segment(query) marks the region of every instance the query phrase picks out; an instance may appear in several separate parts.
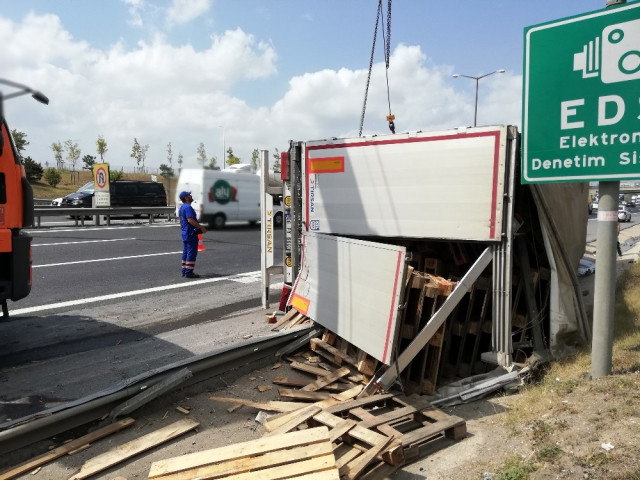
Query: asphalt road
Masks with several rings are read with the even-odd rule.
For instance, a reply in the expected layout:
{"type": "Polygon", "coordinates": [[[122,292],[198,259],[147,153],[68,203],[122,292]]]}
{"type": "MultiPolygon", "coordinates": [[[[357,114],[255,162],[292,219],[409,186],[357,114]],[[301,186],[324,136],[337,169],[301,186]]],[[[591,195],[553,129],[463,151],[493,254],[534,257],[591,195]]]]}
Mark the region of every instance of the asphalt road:
{"type": "MultiPolygon", "coordinates": [[[[595,211],[589,216],[587,227],[587,233],[586,242],[589,243],[595,242],[597,239],[597,228],[598,224],[597,219],[597,210],[593,210],[595,211]]],[[[636,207],[630,207],[629,210],[632,215],[631,222],[620,222],[621,230],[623,230],[632,227],[640,222],[640,208],[636,207]]],[[[623,252],[629,247],[628,246],[622,245],[623,252]]]]}
{"type": "MultiPolygon", "coordinates": [[[[206,250],[199,253],[196,268],[202,278],[193,281],[180,277],[181,241],[177,224],[164,221],[155,225],[129,221],[110,227],[64,227],[33,229],[33,290],[27,298],[9,305],[10,317],[0,321],[0,424],[87,396],[144,372],[240,341],[247,335],[257,336],[266,330],[264,325],[242,324],[230,314],[261,305],[260,248],[260,227],[241,224],[228,226],[225,230],[207,232],[202,239],[206,250]]],[[[277,286],[271,290],[272,302],[277,303],[279,292],[277,286]]],[[[276,230],[275,245],[280,246],[282,231],[276,230]]],[[[281,258],[281,250],[277,248],[275,258],[281,258]]]]}

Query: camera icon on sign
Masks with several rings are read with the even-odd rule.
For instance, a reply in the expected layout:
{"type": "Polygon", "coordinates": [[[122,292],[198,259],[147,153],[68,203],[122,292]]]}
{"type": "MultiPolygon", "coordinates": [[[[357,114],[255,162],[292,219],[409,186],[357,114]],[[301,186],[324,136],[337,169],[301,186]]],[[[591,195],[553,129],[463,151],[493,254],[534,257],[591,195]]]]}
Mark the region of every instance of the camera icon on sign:
{"type": "Polygon", "coordinates": [[[582,51],[574,54],[573,71],[582,71],[582,78],[600,77],[603,83],[614,83],[632,80],[640,79],[640,19],[607,26],[602,30],[602,35],[584,45],[582,51]]]}

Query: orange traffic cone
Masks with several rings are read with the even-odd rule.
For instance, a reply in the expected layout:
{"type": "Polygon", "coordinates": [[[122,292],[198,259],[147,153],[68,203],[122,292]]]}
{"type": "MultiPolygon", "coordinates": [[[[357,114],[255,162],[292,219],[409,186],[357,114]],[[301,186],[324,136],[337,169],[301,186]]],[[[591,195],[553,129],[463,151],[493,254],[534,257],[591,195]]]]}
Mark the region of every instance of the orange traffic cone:
{"type": "Polygon", "coordinates": [[[198,234],[198,251],[205,251],[206,249],[203,243],[202,236],[202,234],[198,234]]]}

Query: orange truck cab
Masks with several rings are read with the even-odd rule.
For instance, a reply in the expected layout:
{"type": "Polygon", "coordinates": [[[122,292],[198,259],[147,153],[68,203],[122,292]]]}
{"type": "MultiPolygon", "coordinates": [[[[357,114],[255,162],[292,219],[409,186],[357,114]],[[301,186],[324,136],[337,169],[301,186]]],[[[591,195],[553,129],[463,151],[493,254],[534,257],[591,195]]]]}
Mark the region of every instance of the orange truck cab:
{"type": "Polygon", "coordinates": [[[31,236],[21,230],[25,227],[32,226],[34,218],[33,205],[33,191],[27,179],[13,140],[4,118],[2,118],[0,144],[0,302],[2,306],[3,316],[8,316],[7,300],[17,301],[29,295],[31,288],[32,281],[31,264],[31,236]]]}

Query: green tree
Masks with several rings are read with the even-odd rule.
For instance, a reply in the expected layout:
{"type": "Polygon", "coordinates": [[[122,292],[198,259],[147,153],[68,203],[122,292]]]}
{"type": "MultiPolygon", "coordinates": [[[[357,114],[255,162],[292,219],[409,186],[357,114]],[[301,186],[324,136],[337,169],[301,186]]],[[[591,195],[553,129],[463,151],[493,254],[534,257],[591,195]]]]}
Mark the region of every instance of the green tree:
{"type": "Polygon", "coordinates": [[[62,157],[63,147],[61,143],[59,142],[53,142],[50,147],[54,153],[54,158],[56,162],[56,168],[61,169],[65,166],[64,165],[62,157]]]}
{"type": "Polygon", "coordinates": [[[231,147],[229,147],[226,153],[227,153],[226,166],[229,166],[240,163],[240,158],[235,156],[231,147]]]}
{"type": "Polygon", "coordinates": [[[252,151],[251,158],[251,164],[253,171],[257,171],[259,166],[259,149],[255,149],[252,151]]]}
{"type": "Polygon", "coordinates": [[[203,143],[202,142],[198,145],[197,150],[197,160],[203,168],[204,168],[207,162],[207,157],[205,147],[203,143]]]}
{"type": "Polygon", "coordinates": [[[101,162],[102,163],[104,159],[104,155],[108,150],[106,141],[102,135],[101,134],[96,142],[97,152],[99,154],[101,162]]]}
{"type": "Polygon", "coordinates": [[[144,145],[140,145],[136,138],[134,138],[134,142],[130,156],[135,159],[140,170],[140,171],[144,172],[144,167],[146,156],[149,146],[148,144],[144,145]]]}
{"type": "Polygon", "coordinates": [[[168,165],[164,164],[160,164],[160,175],[167,180],[167,192],[168,204],[171,205],[171,180],[175,175],[173,168],[172,162],[173,158],[173,154],[171,142],[167,143],[167,157],[168,165]]]}
{"type": "Polygon", "coordinates": [[[161,164],[159,168],[160,172],[160,176],[168,180],[169,180],[176,175],[175,174],[173,168],[168,165],[163,163],[164,164],[161,164]]]}
{"type": "Polygon", "coordinates": [[[43,174],[43,167],[38,163],[32,160],[30,156],[28,156],[22,159],[22,163],[24,167],[27,180],[31,183],[38,181],[42,178],[43,174]]]}
{"type": "Polygon", "coordinates": [[[91,171],[96,163],[96,157],[87,154],[82,158],[83,164],[83,169],[91,171]]]}
{"type": "Polygon", "coordinates": [[[205,168],[213,170],[219,170],[219,168],[217,165],[217,158],[214,156],[212,156],[209,160],[208,165],[205,166],[205,168]]]}
{"type": "Polygon", "coordinates": [[[275,152],[273,155],[274,158],[273,169],[274,172],[280,172],[281,164],[281,155],[278,149],[279,148],[275,148],[275,152]]]}
{"type": "Polygon", "coordinates": [[[180,152],[179,152],[177,161],[178,165],[178,172],[180,173],[182,167],[183,161],[183,154],[180,152]]]}
{"type": "Polygon", "coordinates": [[[74,173],[76,170],[76,165],[81,155],[81,151],[77,143],[69,139],[65,141],[64,146],[67,152],[67,158],[71,165],[71,169],[74,173]]]}
{"type": "Polygon", "coordinates": [[[172,167],[172,163],[173,155],[171,142],[170,141],[167,145],[167,159],[169,167],[172,167]]]}
{"type": "Polygon", "coordinates": [[[26,146],[31,143],[26,139],[27,137],[26,133],[14,129],[11,132],[15,145],[17,152],[21,157],[23,152],[26,146]]]}
{"type": "Polygon", "coordinates": [[[52,168],[48,168],[44,170],[43,176],[45,180],[50,186],[55,187],[59,184],[62,178],[61,174],[58,169],[52,168]]]}

